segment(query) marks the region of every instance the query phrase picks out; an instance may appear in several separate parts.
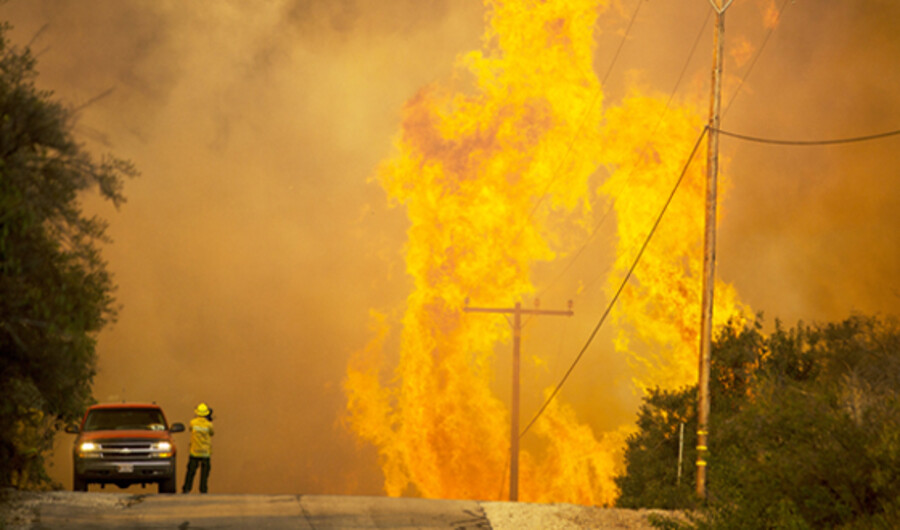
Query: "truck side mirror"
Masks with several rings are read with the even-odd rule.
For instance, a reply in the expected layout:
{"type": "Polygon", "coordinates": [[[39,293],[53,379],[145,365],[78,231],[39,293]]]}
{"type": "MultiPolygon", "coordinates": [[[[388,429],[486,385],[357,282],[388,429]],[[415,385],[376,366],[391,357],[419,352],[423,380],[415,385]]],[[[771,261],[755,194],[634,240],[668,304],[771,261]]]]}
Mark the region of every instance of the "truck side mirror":
{"type": "Polygon", "coordinates": [[[79,433],[79,427],[75,425],[67,425],[64,429],[66,433],[75,434],[79,433]]]}
{"type": "Polygon", "coordinates": [[[169,431],[172,433],[182,432],[185,431],[185,427],[183,423],[178,422],[171,424],[169,431]]]}

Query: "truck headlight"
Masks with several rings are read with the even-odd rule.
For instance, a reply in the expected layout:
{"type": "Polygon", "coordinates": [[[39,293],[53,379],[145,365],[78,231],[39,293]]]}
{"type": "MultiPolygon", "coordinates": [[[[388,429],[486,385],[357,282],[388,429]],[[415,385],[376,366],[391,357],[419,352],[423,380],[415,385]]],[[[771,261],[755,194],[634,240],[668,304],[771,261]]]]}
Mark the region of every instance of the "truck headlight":
{"type": "Polygon", "coordinates": [[[153,444],[151,448],[156,454],[155,456],[162,458],[166,458],[170,457],[174,455],[172,444],[167,441],[161,441],[153,444]]]}
{"type": "Polygon", "coordinates": [[[88,441],[80,444],[78,450],[78,456],[82,458],[96,458],[100,456],[101,448],[99,444],[92,442],[88,441]]]}

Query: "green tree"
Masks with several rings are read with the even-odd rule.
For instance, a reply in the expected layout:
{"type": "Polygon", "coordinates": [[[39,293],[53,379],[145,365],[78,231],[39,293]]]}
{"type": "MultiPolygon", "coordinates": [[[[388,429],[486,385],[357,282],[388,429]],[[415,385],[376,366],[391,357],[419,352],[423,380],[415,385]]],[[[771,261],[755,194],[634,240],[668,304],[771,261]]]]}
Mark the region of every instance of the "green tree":
{"type": "Polygon", "coordinates": [[[695,387],[674,391],[655,389],[650,391],[639,410],[637,425],[639,430],[628,438],[625,453],[626,473],[615,480],[621,492],[616,505],[623,508],[638,508],[649,507],[665,509],[681,509],[694,507],[693,493],[696,474],[694,463],[696,459],[697,395],[695,387]],[[681,475],[679,479],[679,462],[681,465],[681,475]],[[679,452],[683,458],[679,461],[679,452]]]}
{"type": "Polygon", "coordinates": [[[711,505],[710,519],[717,527],[731,527],[739,523],[742,527],[849,528],[887,527],[900,516],[900,423],[900,329],[894,321],[856,316],[839,323],[810,327],[799,324],[794,330],[777,329],[769,338],[766,355],[755,375],[751,394],[734,416],[719,419],[721,457],[710,465],[719,469],[715,485],[717,497],[711,505]]]}
{"type": "MultiPolygon", "coordinates": [[[[900,329],[895,321],[856,316],[839,323],[786,329],[777,321],[775,331],[765,338],[760,332],[760,324],[741,329],[731,326],[722,332],[714,343],[711,388],[709,501],[695,525],[702,528],[887,528],[900,517],[900,329]]],[[[630,439],[626,455],[627,475],[619,479],[623,494],[618,504],[636,507],[683,507],[697,501],[680,490],[671,492],[671,477],[657,463],[672,459],[665,428],[639,420],[639,431],[630,439]],[[643,491],[636,495],[633,483],[648,484],[669,496],[643,491]]],[[[646,397],[640,418],[654,406],[656,417],[684,413],[684,403],[659,399],[659,392],[646,397]]],[[[694,397],[695,388],[684,391],[694,397]]]]}
{"type": "MultiPolygon", "coordinates": [[[[677,391],[653,390],[646,396],[638,414],[637,430],[627,441],[625,456],[626,473],[615,480],[621,491],[617,506],[628,508],[644,508],[681,509],[694,507],[698,504],[695,497],[697,424],[697,387],[692,386],[677,391]],[[678,461],[679,447],[682,453],[682,477],[678,479],[678,461]]],[[[751,325],[742,328],[730,323],[721,331],[713,343],[710,388],[712,396],[711,422],[738,409],[750,391],[750,386],[754,371],[763,355],[764,338],[761,332],[761,316],[751,325]]],[[[711,448],[717,447],[716,430],[712,430],[711,448]]]]}
{"type": "Polygon", "coordinates": [[[38,487],[49,482],[43,469],[43,455],[52,445],[53,435],[63,423],[77,419],[91,400],[91,385],[95,370],[95,335],[115,317],[114,286],[98,247],[105,241],[106,222],[84,214],[79,198],[94,190],[118,207],[123,201],[122,180],[137,174],[131,163],[108,155],[98,162],[73,137],[74,114],[47,92],[36,88],[35,60],[28,49],[15,48],[8,40],[9,24],[0,25],[0,352],[2,356],[0,380],[3,396],[0,406],[0,486],[38,487]]]}

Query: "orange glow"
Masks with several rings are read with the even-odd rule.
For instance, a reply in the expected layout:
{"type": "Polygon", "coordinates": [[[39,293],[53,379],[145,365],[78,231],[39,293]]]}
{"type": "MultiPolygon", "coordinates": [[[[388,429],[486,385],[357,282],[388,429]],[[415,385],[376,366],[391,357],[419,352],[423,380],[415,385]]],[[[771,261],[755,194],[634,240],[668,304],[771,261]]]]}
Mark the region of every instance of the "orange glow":
{"type": "Polygon", "coordinates": [[[763,9],[763,24],[766,29],[772,29],[777,26],[780,14],[775,2],[775,0],[767,0],[763,9]]]}
{"type": "MultiPolygon", "coordinates": [[[[351,429],[378,448],[387,494],[448,498],[504,499],[509,445],[509,412],[491,389],[493,348],[509,341],[510,327],[501,319],[470,318],[461,312],[467,297],[476,305],[511,305],[536,291],[531,279],[532,265],[557,258],[566,231],[585,226],[591,215],[592,176],[602,164],[611,174],[598,193],[623,197],[614,203],[618,222],[618,248],[609,286],[619,283],[681,169],[703,123],[697,105],[686,104],[669,111],[663,124],[647,139],[664,110],[665,97],[631,94],[621,106],[602,113],[601,89],[592,67],[592,33],[597,12],[606,5],[597,1],[503,2],[488,0],[487,50],[462,56],[453,86],[434,85],[424,88],[406,104],[397,155],[382,165],[377,178],[393,200],[406,207],[410,224],[406,252],[407,271],[415,283],[402,320],[399,363],[392,384],[384,384],[382,352],[387,331],[379,331],[368,347],[351,362],[345,383],[351,429]]],[[[704,181],[701,161],[695,163],[662,227],[615,311],[620,332],[615,346],[633,361],[636,387],[685,385],[695,380],[700,285],[699,281],[704,181]]],[[[544,445],[540,452],[521,452],[519,500],[610,505],[618,493],[612,478],[619,472],[626,429],[598,435],[578,419],[572,406],[554,400],[532,430],[544,445]]],[[[716,317],[721,321],[740,309],[733,289],[722,284],[717,293],[716,317]]],[[[388,327],[386,320],[376,316],[379,330],[388,327]]]]}
{"type": "Polygon", "coordinates": [[[739,37],[729,52],[734,61],[735,66],[739,68],[743,67],[752,56],[755,51],[753,44],[745,37],[739,37]]]}
{"type": "MultiPolygon", "coordinates": [[[[602,2],[587,0],[541,2],[486,2],[489,15],[485,51],[466,54],[458,61],[455,86],[427,86],[407,103],[395,157],[383,164],[377,176],[391,198],[406,207],[410,223],[406,253],[407,272],[415,281],[402,322],[401,351],[395,387],[381,386],[381,363],[364,361],[379,356],[383,338],[379,335],[349,368],[346,383],[351,426],[359,436],[378,447],[388,495],[417,494],[427,497],[497,499],[508,470],[509,414],[505,404],[492,393],[494,347],[510,340],[509,326],[501,319],[466,317],[461,310],[467,297],[475,304],[512,304],[535,290],[530,276],[533,263],[555,259],[557,235],[548,226],[551,213],[579,224],[588,212],[588,181],[598,164],[599,143],[593,137],[600,124],[600,89],[591,64],[594,22],[602,2]]],[[[615,497],[613,451],[620,444],[596,440],[589,427],[579,424],[572,409],[555,404],[536,426],[535,433],[548,439],[546,455],[521,454],[520,500],[569,501],[591,504],[610,503],[615,497]]]]}
{"type": "MultiPolygon", "coordinates": [[[[592,31],[601,2],[585,0],[531,3],[488,1],[487,49],[461,57],[454,86],[429,85],[407,102],[396,156],[382,165],[377,177],[393,201],[405,206],[410,223],[405,262],[415,287],[406,303],[394,386],[383,383],[381,354],[387,331],[381,331],[350,365],[346,382],[350,428],[378,448],[387,494],[448,498],[504,499],[509,447],[509,414],[505,404],[491,391],[493,347],[509,341],[510,329],[502,319],[467,318],[461,310],[468,296],[474,305],[511,305],[534,292],[530,268],[537,262],[555,260],[563,234],[558,217],[566,217],[573,226],[583,226],[591,213],[591,176],[604,164],[611,175],[598,192],[625,198],[615,203],[618,220],[618,256],[609,283],[617,283],[633,258],[703,125],[697,106],[685,105],[669,112],[664,124],[649,141],[646,136],[663,112],[664,98],[635,94],[603,116],[600,87],[591,65],[592,31]],[[474,77],[471,87],[462,82],[467,73],[474,77]]],[[[617,308],[618,348],[633,361],[637,387],[687,385],[696,375],[700,248],[703,182],[696,162],[675,205],[617,308]]],[[[599,436],[579,421],[572,406],[554,401],[535,425],[534,434],[545,444],[540,454],[523,450],[520,460],[520,500],[610,505],[618,493],[612,478],[618,473],[626,428],[599,436]]],[[[727,286],[720,286],[717,309],[719,320],[737,308],[736,294],[727,286]]],[[[385,319],[376,316],[379,330],[389,327],[385,319]]]]}
{"type": "MultiPolygon", "coordinates": [[[[655,386],[674,388],[696,383],[699,334],[704,217],[705,177],[705,148],[701,146],[661,224],[613,312],[618,331],[615,348],[628,356],[635,371],[632,379],[640,389],[655,386]]],[[[618,225],[617,259],[608,284],[609,293],[617,289],[678,177],[705,123],[697,105],[684,104],[665,111],[665,98],[645,95],[636,90],[626,98],[622,106],[608,111],[605,144],[609,148],[607,156],[614,170],[602,186],[602,192],[619,197],[615,203],[618,225]]],[[[739,302],[735,288],[717,281],[715,294],[714,331],[730,318],[740,319],[749,311],[739,302]]],[[[719,173],[719,201],[728,185],[726,175],[719,173]]]]}

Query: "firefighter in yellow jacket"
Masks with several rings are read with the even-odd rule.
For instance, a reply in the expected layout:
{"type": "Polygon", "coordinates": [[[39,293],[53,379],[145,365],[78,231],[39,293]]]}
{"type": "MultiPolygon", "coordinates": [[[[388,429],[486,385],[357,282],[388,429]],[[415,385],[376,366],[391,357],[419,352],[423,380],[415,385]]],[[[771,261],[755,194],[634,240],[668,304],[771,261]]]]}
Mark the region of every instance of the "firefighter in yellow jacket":
{"type": "Polygon", "coordinates": [[[200,467],[200,493],[205,494],[208,489],[208,479],[211,468],[211,438],[214,433],[212,419],[212,410],[204,403],[200,403],[194,411],[196,417],[191,420],[189,430],[191,434],[190,453],[185,481],[182,489],[182,493],[189,493],[193,485],[194,476],[199,464],[200,467]]]}

